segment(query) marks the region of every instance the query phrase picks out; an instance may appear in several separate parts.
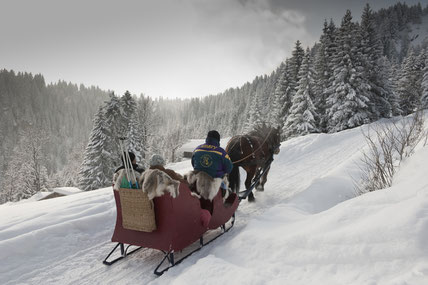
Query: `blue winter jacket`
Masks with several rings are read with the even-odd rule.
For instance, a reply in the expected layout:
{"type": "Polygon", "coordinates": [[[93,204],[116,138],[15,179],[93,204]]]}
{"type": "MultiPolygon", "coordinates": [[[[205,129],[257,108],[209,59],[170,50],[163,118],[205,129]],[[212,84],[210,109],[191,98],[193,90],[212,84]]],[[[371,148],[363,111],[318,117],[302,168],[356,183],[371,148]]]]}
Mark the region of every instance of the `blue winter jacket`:
{"type": "Polygon", "coordinates": [[[192,165],[195,170],[203,171],[205,172],[214,178],[220,177],[221,179],[226,173],[230,173],[232,171],[233,165],[227,153],[224,149],[219,146],[219,142],[215,139],[211,138],[207,138],[205,144],[200,145],[194,150],[192,158],[192,165]]]}

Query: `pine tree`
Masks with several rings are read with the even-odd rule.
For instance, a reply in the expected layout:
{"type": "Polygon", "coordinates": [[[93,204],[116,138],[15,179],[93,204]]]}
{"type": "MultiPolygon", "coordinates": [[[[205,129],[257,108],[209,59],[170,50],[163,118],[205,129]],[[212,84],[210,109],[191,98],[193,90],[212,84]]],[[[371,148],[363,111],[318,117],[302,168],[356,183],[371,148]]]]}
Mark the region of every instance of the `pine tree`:
{"type": "Polygon", "coordinates": [[[390,117],[392,114],[391,100],[394,98],[390,98],[392,91],[389,87],[389,83],[384,71],[386,67],[382,65],[386,62],[382,57],[382,45],[376,30],[375,27],[374,15],[368,3],[366,5],[363,11],[360,30],[361,38],[359,49],[360,59],[365,69],[366,78],[370,88],[369,93],[370,105],[372,116],[372,120],[376,120],[382,117],[390,117]]]}
{"type": "Polygon", "coordinates": [[[396,82],[398,81],[397,67],[391,64],[391,63],[385,55],[380,60],[380,65],[383,68],[378,72],[383,73],[379,76],[386,78],[385,85],[385,90],[389,90],[388,99],[391,108],[391,112],[392,116],[399,116],[402,112],[400,105],[400,101],[397,92],[397,86],[396,82]]]}
{"type": "Polygon", "coordinates": [[[428,56],[425,61],[425,67],[423,71],[423,77],[421,85],[422,85],[422,91],[421,104],[423,108],[428,108],[428,56]]]}
{"type": "Polygon", "coordinates": [[[419,78],[419,67],[416,56],[413,51],[413,49],[409,49],[409,53],[403,62],[400,74],[400,79],[398,83],[397,89],[398,95],[400,99],[400,105],[403,112],[403,115],[407,115],[415,111],[419,104],[421,96],[421,91],[420,84],[418,84],[419,78]]]}
{"type": "Polygon", "coordinates": [[[254,129],[255,126],[260,125],[263,123],[263,118],[262,120],[260,97],[262,96],[258,93],[256,93],[256,94],[251,105],[249,113],[249,118],[246,125],[246,131],[250,131],[250,130],[254,129]]]}
{"type": "Polygon", "coordinates": [[[282,129],[286,118],[288,116],[289,110],[291,106],[291,98],[292,92],[289,83],[289,75],[287,71],[289,70],[289,60],[287,59],[281,66],[279,73],[279,77],[276,86],[274,94],[274,102],[272,110],[271,120],[271,124],[282,129]]]}
{"type": "Polygon", "coordinates": [[[64,186],[71,187],[79,187],[79,178],[80,180],[79,172],[84,158],[85,150],[87,143],[83,144],[79,144],[74,146],[69,155],[69,162],[65,165],[63,169],[53,174],[51,181],[51,187],[60,187],[64,186]]]}
{"type": "Polygon", "coordinates": [[[319,115],[319,126],[320,130],[325,131],[327,130],[327,118],[326,114],[328,93],[328,87],[331,86],[334,79],[333,74],[333,58],[337,51],[337,42],[336,44],[337,30],[334,23],[331,19],[328,25],[326,20],[324,23],[324,28],[320,40],[320,46],[317,53],[315,61],[316,81],[316,86],[314,99],[314,103],[317,108],[317,112],[319,115]]]}
{"type": "MultiPolygon", "coordinates": [[[[121,161],[121,153],[119,141],[119,137],[127,137],[129,130],[129,123],[123,115],[123,112],[121,99],[112,93],[110,95],[110,100],[106,102],[104,114],[106,128],[105,130],[107,139],[105,143],[105,149],[109,156],[106,162],[109,166],[111,170],[121,161]]],[[[113,170],[112,170],[108,173],[113,173],[113,170]]]]}
{"type": "Polygon", "coordinates": [[[295,48],[292,52],[292,56],[290,59],[288,68],[287,72],[289,73],[290,79],[290,87],[295,90],[300,79],[299,76],[299,72],[305,53],[305,52],[301,46],[301,43],[298,39],[295,44],[295,48]]]}
{"type": "Polygon", "coordinates": [[[119,99],[120,103],[120,109],[122,118],[121,122],[121,126],[119,128],[121,129],[122,133],[128,134],[130,129],[130,124],[132,120],[135,113],[136,108],[136,104],[137,105],[135,100],[132,96],[129,91],[126,91],[124,95],[119,99]]]}
{"type": "Polygon", "coordinates": [[[356,44],[358,32],[358,26],[353,23],[351,13],[348,9],[342,21],[338,36],[338,52],[334,59],[334,72],[333,76],[334,80],[328,90],[329,96],[327,100],[328,108],[327,114],[328,118],[328,132],[334,132],[355,127],[370,122],[371,115],[368,103],[369,103],[368,92],[370,88],[366,81],[363,67],[358,60],[356,44]]]}
{"type": "Polygon", "coordinates": [[[139,147],[135,147],[140,149],[141,158],[140,163],[142,163],[143,157],[150,158],[150,154],[153,153],[150,149],[154,143],[155,145],[157,141],[151,141],[151,138],[154,138],[153,134],[157,128],[155,125],[156,117],[154,103],[152,99],[148,97],[141,96],[137,101],[136,120],[138,122],[138,126],[137,137],[135,141],[139,143],[139,147]]]}
{"type": "MultiPolygon", "coordinates": [[[[2,180],[0,192],[0,204],[12,201],[18,201],[23,198],[28,198],[26,194],[23,194],[29,191],[27,191],[25,183],[22,181],[25,174],[21,166],[25,163],[25,159],[21,156],[17,156],[17,153],[14,151],[8,164],[2,180]]],[[[32,194],[36,193],[34,190],[32,194]]]]}
{"type": "Polygon", "coordinates": [[[138,119],[140,119],[136,112],[138,105],[136,101],[132,96],[129,91],[126,91],[124,95],[120,98],[122,119],[122,124],[121,128],[124,130],[123,133],[126,133],[126,149],[134,153],[136,157],[137,162],[141,163],[145,155],[144,146],[145,141],[144,137],[145,135],[145,131],[143,125],[148,123],[138,119]]]}
{"type": "Polygon", "coordinates": [[[113,168],[110,150],[108,147],[108,142],[110,139],[108,129],[105,118],[104,108],[100,107],[94,119],[94,126],[90,136],[88,144],[86,148],[83,162],[79,172],[79,185],[81,189],[85,191],[97,189],[111,185],[112,182],[113,168]]]}
{"type": "Polygon", "coordinates": [[[47,162],[45,152],[43,148],[46,144],[47,139],[46,132],[38,128],[25,129],[20,134],[20,138],[19,142],[13,151],[5,176],[0,194],[2,202],[13,201],[17,201],[28,198],[41,191],[48,191],[49,187],[49,181],[46,166],[47,162]]]}
{"type": "Polygon", "coordinates": [[[299,77],[300,79],[298,83],[297,92],[293,98],[290,113],[284,125],[283,132],[286,138],[287,137],[298,135],[304,135],[310,133],[319,132],[317,125],[318,113],[317,115],[316,108],[313,103],[313,99],[315,87],[315,73],[313,68],[309,49],[307,49],[299,73],[299,77]]]}

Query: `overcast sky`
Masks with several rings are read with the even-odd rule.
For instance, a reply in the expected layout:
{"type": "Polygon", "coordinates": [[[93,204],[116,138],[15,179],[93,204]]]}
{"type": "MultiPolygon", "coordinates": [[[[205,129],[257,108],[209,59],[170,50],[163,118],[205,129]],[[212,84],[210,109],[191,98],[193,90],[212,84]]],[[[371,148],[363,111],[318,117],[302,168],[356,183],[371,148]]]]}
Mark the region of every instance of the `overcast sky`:
{"type": "MultiPolygon", "coordinates": [[[[126,89],[135,94],[143,93],[152,97],[198,97],[221,92],[228,88],[240,86],[258,75],[269,74],[290,54],[296,40],[300,40],[306,48],[319,39],[324,18],[333,18],[338,26],[346,10],[350,8],[355,19],[359,20],[363,6],[368,1],[374,10],[392,5],[397,1],[378,0],[373,1],[333,0],[324,1],[290,0],[125,0],[118,1],[102,0],[0,0],[0,68],[43,74],[48,83],[61,79],[79,84],[96,85],[105,90],[113,90],[118,94],[123,94],[126,89]]],[[[425,8],[428,0],[420,1],[425,8]]],[[[410,5],[419,1],[405,1],[410,5]]]]}

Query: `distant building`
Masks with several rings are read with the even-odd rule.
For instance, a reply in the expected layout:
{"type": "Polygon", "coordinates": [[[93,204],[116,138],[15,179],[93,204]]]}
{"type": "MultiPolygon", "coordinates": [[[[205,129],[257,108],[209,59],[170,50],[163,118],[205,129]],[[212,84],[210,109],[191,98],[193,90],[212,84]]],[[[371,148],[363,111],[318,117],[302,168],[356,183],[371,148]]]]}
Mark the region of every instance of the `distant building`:
{"type": "Polygon", "coordinates": [[[193,151],[197,146],[205,142],[203,141],[205,140],[197,139],[192,139],[179,148],[177,152],[178,153],[182,154],[182,157],[185,158],[189,159],[192,157],[193,151]]]}
{"type": "Polygon", "coordinates": [[[46,196],[38,200],[45,200],[58,197],[67,196],[75,194],[82,192],[83,191],[75,187],[61,187],[57,188],[54,188],[52,192],[46,196]]]}

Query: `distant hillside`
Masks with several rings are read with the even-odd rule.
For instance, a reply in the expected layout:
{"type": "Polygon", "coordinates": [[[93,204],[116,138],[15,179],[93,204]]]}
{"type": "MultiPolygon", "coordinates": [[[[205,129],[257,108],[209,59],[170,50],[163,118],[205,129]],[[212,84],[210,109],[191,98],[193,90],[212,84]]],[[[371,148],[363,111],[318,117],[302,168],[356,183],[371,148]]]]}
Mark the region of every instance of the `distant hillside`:
{"type": "Polygon", "coordinates": [[[33,75],[29,73],[15,73],[14,71],[0,70],[0,99],[2,111],[0,115],[0,133],[2,138],[0,142],[0,173],[3,173],[11,159],[20,154],[15,151],[21,140],[34,130],[38,133],[43,133],[46,141],[43,148],[48,174],[54,174],[68,164],[70,154],[74,148],[78,146],[82,150],[91,130],[93,117],[101,103],[108,99],[108,93],[96,87],[87,87],[62,81],[47,85],[42,75],[33,75]]]}
{"type": "Polygon", "coordinates": [[[391,61],[395,61],[401,63],[407,53],[410,46],[423,49],[428,47],[428,6],[422,7],[420,3],[418,5],[410,6],[404,3],[398,2],[398,3],[388,8],[382,9],[374,13],[376,24],[376,28],[383,45],[384,53],[391,61]]]}

